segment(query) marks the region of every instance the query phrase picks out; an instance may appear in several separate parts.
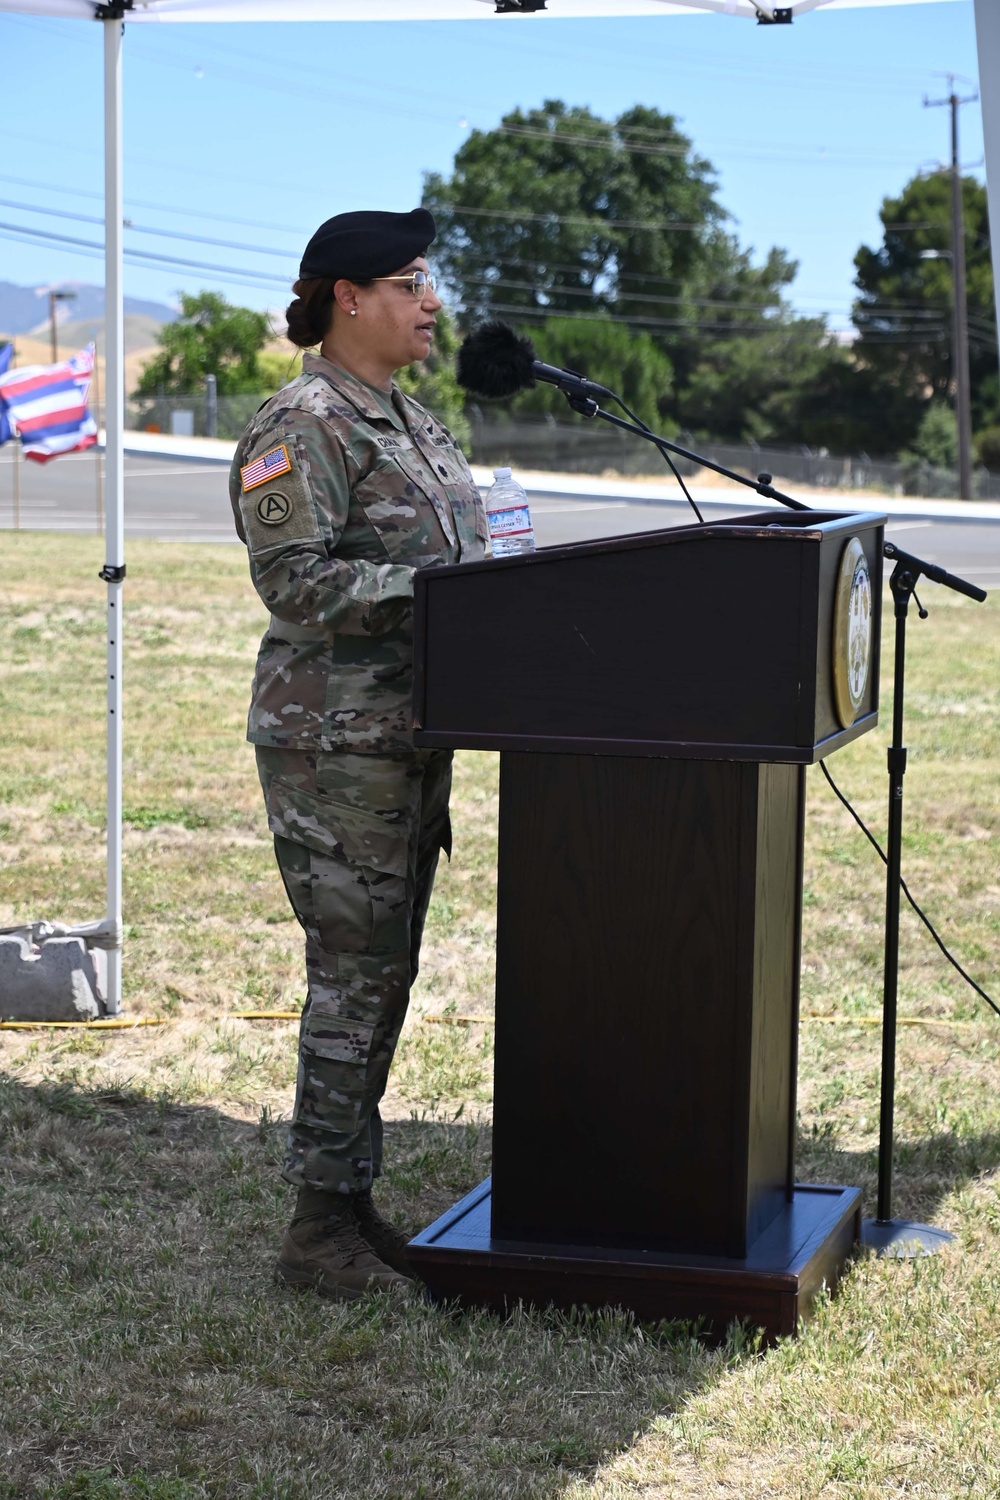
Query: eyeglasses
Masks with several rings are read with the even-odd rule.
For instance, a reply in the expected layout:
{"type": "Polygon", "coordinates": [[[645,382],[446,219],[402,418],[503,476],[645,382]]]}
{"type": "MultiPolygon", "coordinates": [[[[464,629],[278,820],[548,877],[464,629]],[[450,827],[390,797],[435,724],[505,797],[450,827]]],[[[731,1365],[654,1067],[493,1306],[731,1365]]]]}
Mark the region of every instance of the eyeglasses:
{"type": "Polygon", "coordinates": [[[422,298],[428,290],[432,293],[436,292],[437,284],[437,278],[433,275],[417,269],[412,273],[401,276],[379,277],[371,279],[375,281],[396,282],[407,283],[410,287],[412,294],[415,298],[422,298]]]}

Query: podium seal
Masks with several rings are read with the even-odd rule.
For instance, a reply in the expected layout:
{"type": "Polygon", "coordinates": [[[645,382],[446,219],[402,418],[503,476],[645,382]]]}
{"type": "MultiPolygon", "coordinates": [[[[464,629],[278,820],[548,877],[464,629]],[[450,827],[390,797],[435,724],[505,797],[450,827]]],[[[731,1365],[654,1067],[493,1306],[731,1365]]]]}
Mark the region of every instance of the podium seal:
{"type": "Polygon", "coordinates": [[[841,725],[847,729],[854,723],[863,701],[868,681],[872,652],[873,600],[868,562],[859,539],[853,536],[846,544],[842,553],[835,593],[832,665],[835,705],[841,725]]]}

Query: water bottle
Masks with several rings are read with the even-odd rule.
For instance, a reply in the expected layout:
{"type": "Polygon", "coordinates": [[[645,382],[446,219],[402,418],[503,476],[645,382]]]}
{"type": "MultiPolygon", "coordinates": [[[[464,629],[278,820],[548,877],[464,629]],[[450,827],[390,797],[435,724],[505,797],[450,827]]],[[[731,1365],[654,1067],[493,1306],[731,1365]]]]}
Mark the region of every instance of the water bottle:
{"type": "Polygon", "coordinates": [[[508,466],[493,469],[494,481],[485,500],[493,558],[501,558],[535,551],[535,541],[527,495],[520,483],[512,477],[512,470],[508,466]]]}

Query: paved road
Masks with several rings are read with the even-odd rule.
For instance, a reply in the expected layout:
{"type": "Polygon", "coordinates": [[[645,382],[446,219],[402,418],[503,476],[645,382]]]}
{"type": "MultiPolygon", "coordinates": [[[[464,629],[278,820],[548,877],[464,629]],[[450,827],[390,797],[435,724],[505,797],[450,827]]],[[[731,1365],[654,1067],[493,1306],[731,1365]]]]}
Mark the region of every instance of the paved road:
{"type": "MultiPolygon", "coordinates": [[[[227,469],[221,464],[134,455],[125,457],[127,536],[175,540],[234,542],[227,492],[227,469]]],[[[531,502],[539,545],[634,533],[689,523],[694,517],[684,501],[651,504],[625,499],[536,495],[531,502]]],[[[45,466],[21,462],[21,528],[92,532],[97,529],[97,465],[93,452],[59,458],[45,466]]],[[[901,520],[890,524],[888,532],[902,547],[988,588],[1000,588],[1000,523],[961,519],[901,520]]],[[[0,530],[13,526],[13,457],[9,446],[0,450],[0,530]]],[[[706,510],[707,519],[721,519],[759,507],[755,496],[730,508],[714,504],[706,510]]],[[[719,489],[694,488],[695,498],[719,500],[719,489]]]]}

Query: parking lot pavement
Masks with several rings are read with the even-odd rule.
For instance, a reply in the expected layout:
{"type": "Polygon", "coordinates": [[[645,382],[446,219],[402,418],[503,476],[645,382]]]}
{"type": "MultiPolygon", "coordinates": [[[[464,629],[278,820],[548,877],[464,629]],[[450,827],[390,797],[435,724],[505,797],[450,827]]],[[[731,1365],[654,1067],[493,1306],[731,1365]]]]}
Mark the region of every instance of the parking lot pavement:
{"type": "MultiPolygon", "coordinates": [[[[231,543],[237,541],[227,495],[227,464],[204,457],[173,458],[151,453],[134,453],[125,457],[126,536],[168,540],[231,543]]],[[[582,481],[576,494],[571,480],[551,476],[527,476],[538,544],[548,546],[696,523],[684,499],[670,499],[658,488],[624,483],[616,493],[615,481],[582,481]]],[[[887,533],[904,548],[988,588],[1000,588],[1000,518],[970,506],[968,515],[954,515],[957,506],[930,502],[927,516],[891,516],[887,533]]],[[[101,494],[96,455],[91,451],[41,464],[20,462],[20,525],[23,529],[98,532],[101,494]]],[[[722,503],[719,487],[694,486],[692,492],[705,506],[706,520],[721,520],[762,507],[754,493],[735,490],[732,504],[722,503]]],[[[14,525],[13,456],[10,444],[0,450],[0,530],[14,525]]],[[[875,509],[880,503],[871,497],[852,497],[852,509],[875,509]]],[[[815,501],[829,508],[844,508],[844,497],[837,494],[815,501]]]]}

